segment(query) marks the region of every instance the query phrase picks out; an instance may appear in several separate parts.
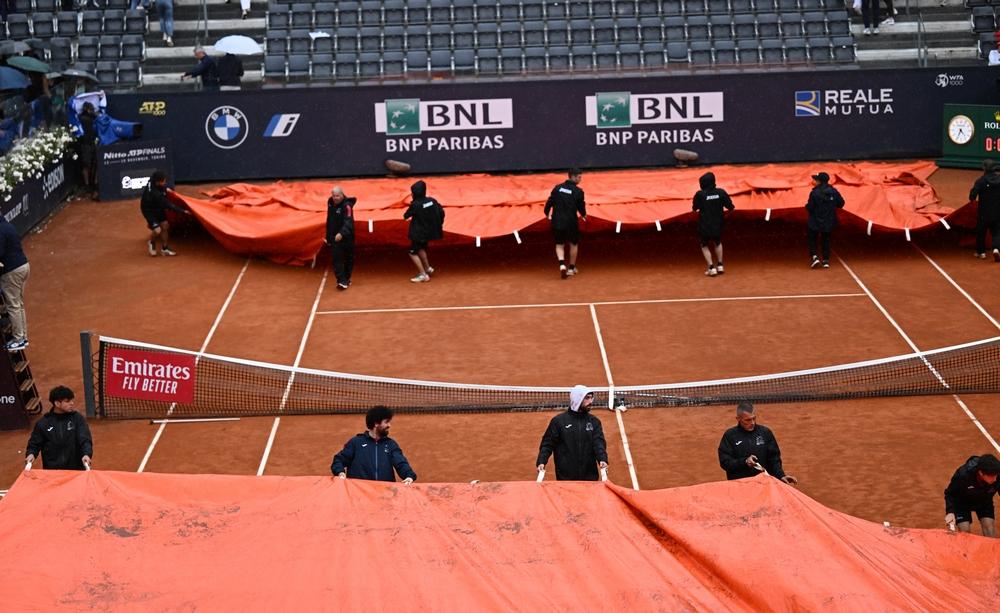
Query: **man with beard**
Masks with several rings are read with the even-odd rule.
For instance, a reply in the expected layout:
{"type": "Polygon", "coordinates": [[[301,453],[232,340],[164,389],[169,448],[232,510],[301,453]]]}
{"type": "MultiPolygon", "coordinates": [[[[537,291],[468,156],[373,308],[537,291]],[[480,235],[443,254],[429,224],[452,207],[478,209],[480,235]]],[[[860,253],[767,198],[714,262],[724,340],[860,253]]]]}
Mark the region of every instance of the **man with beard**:
{"type": "Polygon", "coordinates": [[[772,476],[788,484],[797,484],[797,478],[786,474],[783,469],[780,450],[775,437],[770,429],[757,423],[757,415],[753,406],[749,401],[741,401],[737,407],[736,413],[737,425],[727,430],[722,437],[718,449],[720,467],[725,471],[728,480],[732,480],[756,476],[764,469],[772,476]]]}
{"type": "Polygon", "coordinates": [[[443,235],[443,226],[445,215],[444,209],[435,199],[426,196],[426,185],[424,181],[418,181],[411,186],[412,201],[404,215],[404,219],[411,219],[408,236],[411,242],[409,254],[419,273],[409,281],[416,283],[429,282],[435,271],[429,262],[427,251],[429,241],[441,239],[443,235]]]}
{"type": "Polygon", "coordinates": [[[576,262],[578,254],[580,235],[577,214],[586,222],[586,209],[584,193],[578,186],[582,178],[582,172],[575,168],[568,171],[568,179],[554,187],[545,205],[544,213],[551,223],[561,278],[566,279],[577,274],[576,262]],[[568,266],[566,259],[567,245],[569,253],[568,266]]]}
{"type": "Polygon", "coordinates": [[[970,192],[969,201],[978,200],[978,212],[976,232],[976,256],[981,259],[986,259],[986,234],[988,230],[991,235],[992,254],[994,261],[1000,263],[1000,176],[992,160],[987,160],[983,162],[984,175],[976,181],[970,192]]]}
{"type": "Polygon", "coordinates": [[[392,410],[384,406],[374,406],[366,413],[366,421],[367,431],[360,433],[348,440],[343,449],[334,456],[331,468],[333,474],[343,479],[347,478],[395,482],[394,470],[403,479],[403,483],[407,485],[413,482],[417,477],[396,441],[388,436],[393,416],[392,410]]]}
{"type": "Polygon", "coordinates": [[[724,210],[735,210],[731,199],[726,191],[717,187],[714,173],[709,172],[700,176],[699,183],[701,188],[695,195],[693,199],[693,210],[699,213],[698,227],[702,252],[708,266],[706,276],[714,276],[724,273],[723,257],[722,234],[724,222],[724,210]],[[717,264],[713,263],[712,252],[709,245],[714,243],[714,250],[717,264]]]}
{"type": "Polygon", "coordinates": [[[35,425],[27,445],[25,461],[27,470],[41,453],[43,469],[70,470],[83,470],[90,467],[93,451],[93,445],[90,430],[85,418],[74,409],[74,393],[67,387],[57,386],[50,391],[49,398],[52,408],[35,425]]]}
{"type": "Polygon", "coordinates": [[[952,531],[957,527],[960,532],[971,532],[973,512],[978,516],[984,536],[997,538],[995,523],[994,497],[1000,490],[998,479],[1000,472],[1000,461],[993,455],[988,454],[980,456],[971,456],[964,465],[957,469],[944,493],[946,509],[945,522],[952,531]]]}
{"type": "Polygon", "coordinates": [[[542,438],[536,463],[538,472],[543,472],[550,456],[555,455],[556,480],[579,480],[596,481],[600,479],[599,469],[604,471],[609,464],[601,421],[590,413],[594,395],[589,389],[582,385],[577,385],[570,391],[570,405],[569,410],[552,418],[542,438]]]}
{"type": "Polygon", "coordinates": [[[808,214],[808,242],[811,259],[810,268],[829,268],[830,248],[830,237],[832,232],[838,224],[837,209],[842,208],[845,203],[843,198],[839,192],[829,184],[830,177],[825,171],[812,176],[814,187],[810,193],[806,207],[808,214]],[[817,238],[821,238],[822,260],[817,256],[817,238]]]}
{"type": "Polygon", "coordinates": [[[334,186],[327,204],[326,235],[324,241],[331,249],[334,270],[339,290],[346,290],[351,284],[351,280],[354,264],[354,223],[353,210],[357,198],[347,198],[340,186],[334,186]]]}

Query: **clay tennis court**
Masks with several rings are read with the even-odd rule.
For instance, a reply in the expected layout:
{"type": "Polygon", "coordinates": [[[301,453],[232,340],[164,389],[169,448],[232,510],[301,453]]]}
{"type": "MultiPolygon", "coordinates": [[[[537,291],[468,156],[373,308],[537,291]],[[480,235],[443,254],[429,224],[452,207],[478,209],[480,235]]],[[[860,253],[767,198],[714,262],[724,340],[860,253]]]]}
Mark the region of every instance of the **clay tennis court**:
{"type": "MultiPolygon", "coordinates": [[[[616,385],[667,383],[746,376],[826,366],[927,350],[1000,335],[999,265],[972,259],[959,231],[915,231],[909,243],[899,232],[865,235],[864,228],[844,227],[835,236],[831,270],[809,270],[801,225],[746,216],[734,218],[726,230],[726,275],[706,279],[693,228],[684,223],[620,234],[609,231],[583,239],[579,277],[561,282],[556,271],[547,232],[527,234],[523,244],[503,239],[431,250],[437,275],[432,283],[414,286],[403,249],[359,247],[353,288],[339,293],[322,267],[293,267],[230,255],[203,232],[193,231],[174,240],[179,258],[144,256],[143,225],[135,203],[70,203],[26,243],[33,271],[26,297],[31,339],[28,355],[43,394],[59,383],[81,390],[79,330],[228,356],[327,370],[424,380],[526,386],[616,385]]],[[[951,395],[760,406],[762,422],[776,431],[787,471],[800,479],[799,489],[827,506],[866,519],[913,527],[941,527],[942,492],[953,470],[970,455],[1000,451],[990,439],[1000,438],[999,398],[985,394],[961,397],[982,430],[951,395]]],[[[92,420],[97,470],[327,476],[331,458],[348,437],[364,429],[362,416],[243,418],[238,421],[153,425],[147,420],[92,420]]],[[[422,482],[531,480],[540,436],[552,413],[398,414],[392,428],[422,482]]],[[[612,482],[656,489],[723,479],[715,454],[720,435],[734,423],[732,407],[633,409],[621,415],[623,430],[611,411],[598,410],[608,439],[612,482]]],[[[9,487],[20,472],[27,432],[0,433],[0,487],[9,487]]],[[[976,172],[940,171],[931,179],[946,205],[961,206],[976,172]]],[[[203,187],[179,188],[193,195],[203,187]]]]}

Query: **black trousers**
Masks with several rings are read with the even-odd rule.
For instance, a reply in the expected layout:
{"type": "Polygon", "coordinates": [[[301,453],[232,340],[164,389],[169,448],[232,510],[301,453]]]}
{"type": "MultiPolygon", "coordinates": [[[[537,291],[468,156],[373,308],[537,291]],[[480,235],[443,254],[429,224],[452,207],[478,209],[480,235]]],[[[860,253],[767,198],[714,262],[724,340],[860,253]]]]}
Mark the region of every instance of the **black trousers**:
{"type": "Polygon", "coordinates": [[[822,232],[811,229],[808,229],[808,241],[810,256],[815,257],[817,254],[817,237],[821,237],[822,257],[823,260],[830,260],[830,232],[822,232]]]}
{"type": "Polygon", "coordinates": [[[976,247],[977,253],[986,253],[986,238],[987,230],[991,235],[992,249],[1000,249],[1000,220],[996,221],[989,221],[979,220],[976,229],[976,247]]]}
{"type": "Polygon", "coordinates": [[[346,285],[350,283],[354,265],[354,241],[347,241],[343,240],[339,242],[334,242],[330,244],[332,256],[334,272],[338,283],[346,285]]]}

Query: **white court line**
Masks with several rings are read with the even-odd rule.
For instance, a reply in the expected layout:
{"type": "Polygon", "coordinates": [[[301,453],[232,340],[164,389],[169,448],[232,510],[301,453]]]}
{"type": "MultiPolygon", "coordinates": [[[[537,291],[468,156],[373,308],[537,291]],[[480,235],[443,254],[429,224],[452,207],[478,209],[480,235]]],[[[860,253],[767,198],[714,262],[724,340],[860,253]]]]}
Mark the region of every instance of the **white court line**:
{"type": "MultiPolygon", "coordinates": [[[[883,306],[843,259],[837,253],[837,258],[855,281],[868,296],[878,309],[886,318],[915,353],[922,353],[915,344],[883,306]]],[[[985,428],[960,397],[956,394],[952,394],[953,398],[967,416],[999,453],[1000,445],[985,428]]],[[[950,387],[933,366],[924,358],[925,364],[946,389],[950,389],[950,387]]]]}
{"type": "MultiPolygon", "coordinates": [[[[329,267],[325,267],[323,276],[313,303],[307,323],[298,348],[293,367],[298,368],[312,328],[319,303],[328,277],[329,267]]],[[[273,445],[280,422],[280,417],[275,417],[256,475],[262,476],[273,445]]],[[[283,411],[287,403],[297,370],[291,370],[279,407],[279,413],[283,411]]]]}
{"type": "MultiPolygon", "coordinates": [[[[196,365],[200,357],[205,352],[233,298],[248,268],[251,258],[247,258],[231,289],[219,311],[195,359],[196,365]]],[[[140,473],[144,472],[146,466],[166,426],[166,420],[160,424],[160,425],[143,458],[136,472],[140,473]]],[[[168,410],[168,416],[172,414],[177,403],[172,403],[168,410]]]]}
{"type": "Polygon", "coordinates": [[[627,436],[625,430],[622,414],[621,410],[615,410],[613,405],[614,399],[614,384],[596,312],[595,305],[590,303],[589,307],[609,387],[608,395],[609,401],[609,407],[615,413],[632,484],[634,490],[640,490],[627,436]]]}
{"type": "Polygon", "coordinates": [[[397,308],[341,310],[329,311],[318,311],[316,315],[369,314],[409,312],[446,311],[517,309],[542,308],[578,307],[592,305],[599,306],[645,304],[659,304],[705,302],[781,300],[832,298],[864,297],[865,293],[835,293],[827,294],[778,295],[768,296],[744,296],[697,298],[660,299],[584,302],[486,305],[397,308]]]}
{"type": "Polygon", "coordinates": [[[958,291],[996,328],[1000,330],[1000,323],[994,318],[975,300],[949,275],[927,254],[913,242],[913,246],[954,288],[958,291]]]}

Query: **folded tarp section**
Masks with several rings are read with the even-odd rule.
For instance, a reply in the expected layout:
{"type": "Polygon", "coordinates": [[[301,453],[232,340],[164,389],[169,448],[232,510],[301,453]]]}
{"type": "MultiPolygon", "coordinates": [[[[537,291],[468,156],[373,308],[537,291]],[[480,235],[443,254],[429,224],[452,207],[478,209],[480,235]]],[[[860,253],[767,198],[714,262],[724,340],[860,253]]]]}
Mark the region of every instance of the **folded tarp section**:
{"type": "Polygon", "coordinates": [[[886,528],[827,509],[789,486],[767,477],[668,490],[636,492],[601,483],[503,483],[403,485],[319,477],[272,477],[33,471],[21,475],[0,507],[0,586],[5,610],[213,610],[541,611],[546,610],[634,611],[891,610],[981,611],[994,610],[1000,594],[1000,540],[937,531],[886,528]]]}
{"type": "MultiPolygon", "coordinates": [[[[649,225],[690,213],[692,196],[698,189],[698,177],[709,170],[716,174],[719,186],[731,193],[738,211],[803,211],[815,172],[826,170],[846,200],[846,212],[866,224],[892,229],[916,229],[933,224],[952,210],[943,207],[927,179],[937,169],[933,162],[920,161],[905,163],[841,163],[703,167],[679,169],[586,172],[583,182],[590,217],[613,223],[649,225]]],[[[409,201],[409,186],[418,178],[383,178],[334,181],[316,181],[260,185],[236,184],[206,193],[206,200],[187,196],[183,199],[213,236],[228,250],[243,255],[261,255],[282,263],[301,264],[310,262],[321,248],[324,235],[326,202],[333,184],[341,185],[348,196],[359,198],[355,211],[359,240],[363,243],[396,242],[406,233],[401,219],[409,201]]],[[[524,175],[468,175],[426,178],[429,193],[446,207],[445,233],[473,238],[509,235],[544,220],[543,207],[552,187],[565,179],[565,175],[551,173],[524,175]]]]}

